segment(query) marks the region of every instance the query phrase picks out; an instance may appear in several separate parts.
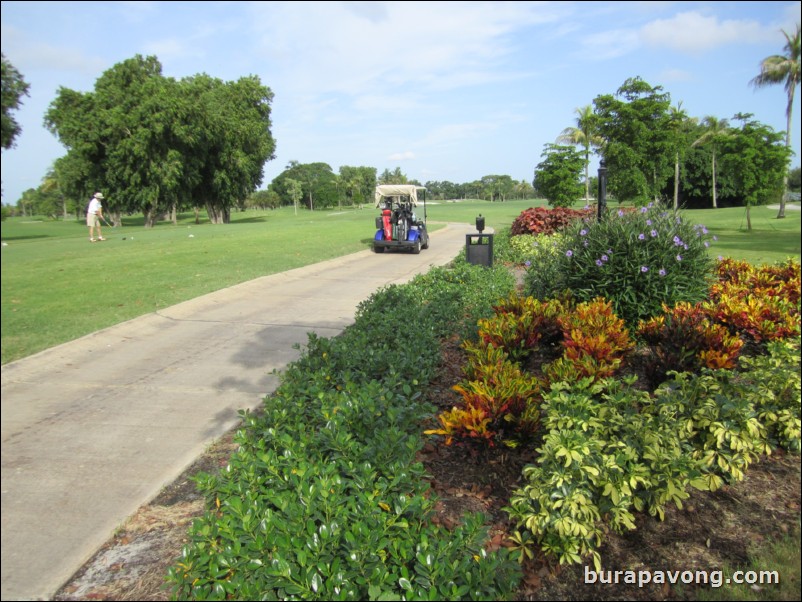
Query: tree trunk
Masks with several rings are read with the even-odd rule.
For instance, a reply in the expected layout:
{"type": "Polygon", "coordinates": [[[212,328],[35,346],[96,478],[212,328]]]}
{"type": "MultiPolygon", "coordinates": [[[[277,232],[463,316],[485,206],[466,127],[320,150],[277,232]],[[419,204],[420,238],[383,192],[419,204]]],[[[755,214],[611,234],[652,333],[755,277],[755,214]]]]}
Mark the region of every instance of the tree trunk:
{"type": "Polygon", "coordinates": [[[155,207],[150,206],[144,213],[144,228],[153,228],[157,220],[158,215],[155,207]]]}
{"type": "Polygon", "coordinates": [[[590,199],[589,192],[589,152],[586,148],[585,159],[585,202],[588,203],[590,199]]]}
{"type": "MultiPolygon", "coordinates": [[[[786,143],[786,148],[791,148],[791,131],[793,111],[793,105],[795,90],[795,86],[792,86],[789,91],[789,98],[787,112],[786,143]]],[[[777,217],[778,219],[785,218],[785,205],[788,189],[788,172],[787,168],[783,180],[783,191],[780,203],[780,208],[777,217]]]]}
{"type": "Polygon", "coordinates": [[[713,208],[717,208],[716,178],[716,158],[715,151],[712,155],[712,198],[713,208]]]}
{"type": "Polygon", "coordinates": [[[675,212],[678,210],[679,184],[680,167],[679,166],[679,154],[677,151],[675,158],[675,167],[674,190],[674,202],[673,204],[675,212]]]}
{"type": "Polygon", "coordinates": [[[209,202],[206,202],[205,205],[207,213],[210,223],[215,224],[221,223],[222,217],[219,213],[217,208],[209,202]]]}
{"type": "Polygon", "coordinates": [[[751,217],[751,213],[750,211],[751,207],[748,203],[747,206],[746,210],[747,222],[747,227],[748,231],[752,231],[751,217]]]}

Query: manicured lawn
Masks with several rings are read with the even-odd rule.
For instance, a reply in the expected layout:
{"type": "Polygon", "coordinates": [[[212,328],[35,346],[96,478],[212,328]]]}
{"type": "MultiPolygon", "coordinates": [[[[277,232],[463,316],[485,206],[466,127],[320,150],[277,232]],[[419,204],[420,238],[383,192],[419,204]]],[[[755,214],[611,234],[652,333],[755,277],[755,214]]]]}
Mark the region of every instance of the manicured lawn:
{"type": "MultiPolygon", "coordinates": [[[[151,229],[142,228],[142,217],[124,218],[122,228],[102,228],[107,241],[89,244],[87,228],[80,220],[54,221],[38,218],[11,218],[2,223],[2,360],[3,364],[126,320],[248,280],[371,248],[377,210],[371,207],[312,212],[290,208],[234,213],[230,224],[213,226],[203,219],[197,225],[193,214],[182,215],[177,225],[162,223],[151,229]]],[[[776,220],[776,210],[760,207],[752,208],[752,232],[747,232],[744,208],[690,211],[693,221],[706,225],[719,238],[711,253],[748,260],[755,264],[772,263],[790,256],[800,258],[800,211],[789,208],[786,219],[776,220]]],[[[546,204],[541,200],[498,201],[428,202],[425,210],[432,233],[448,222],[473,223],[478,215],[485,217],[487,229],[507,229],[518,214],[528,207],[546,204]]]]}

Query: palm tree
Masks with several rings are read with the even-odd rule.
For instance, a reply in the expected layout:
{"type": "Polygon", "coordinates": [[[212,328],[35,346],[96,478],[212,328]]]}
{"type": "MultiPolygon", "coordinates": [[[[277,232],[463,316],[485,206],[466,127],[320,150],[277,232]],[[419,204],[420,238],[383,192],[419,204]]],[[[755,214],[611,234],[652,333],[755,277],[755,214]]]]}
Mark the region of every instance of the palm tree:
{"type": "Polygon", "coordinates": [[[692,143],[694,147],[702,144],[711,143],[712,169],[712,204],[713,208],[717,208],[717,195],[716,182],[717,168],[716,164],[717,142],[722,138],[730,135],[729,128],[729,124],[727,119],[719,119],[713,116],[707,116],[702,119],[702,124],[705,128],[705,133],[692,143]]]}
{"type": "MultiPolygon", "coordinates": [[[[781,30],[786,39],[785,55],[774,55],[764,58],[760,65],[760,74],[751,80],[751,84],[757,88],[783,83],[787,94],[787,110],[786,147],[790,149],[794,95],[796,87],[800,84],[800,24],[797,23],[795,36],[789,35],[785,30],[781,30]]],[[[778,218],[785,218],[785,203],[788,179],[786,173],[784,180],[784,188],[778,218]]]]}
{"type": "Polygon", "coordinates": [[[603,143],[603,139],[598,135],[596,125],[596,118],[590,105],[584,107],[575,109],[575,112],[578,116],[576,120],[577,126],[565,128],[557,138],[557,143],[565,143],[584,146],[585,151],[585,201],[589,201],[589,162],[590,152],[592,147],[599,148],[603,143]]]}

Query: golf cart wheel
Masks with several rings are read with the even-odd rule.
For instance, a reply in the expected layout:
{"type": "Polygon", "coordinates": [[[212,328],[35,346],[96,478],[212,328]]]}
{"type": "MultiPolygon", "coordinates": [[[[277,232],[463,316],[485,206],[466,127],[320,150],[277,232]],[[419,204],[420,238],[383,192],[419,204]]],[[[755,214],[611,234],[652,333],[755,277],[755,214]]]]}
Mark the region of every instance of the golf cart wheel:
{"type": "Polygon", "coordinates": [[[374,247],[373,248],[375,253],[384,253],[385,249],[385,247],[383,246],[374,245],[374,247]]]}
{"type": "Polygon", "coordinates": [[[420,240],[416,240],[412,248],[412,253],[415,254],[419,254],[421,250],[421,244],[420,240]]]}

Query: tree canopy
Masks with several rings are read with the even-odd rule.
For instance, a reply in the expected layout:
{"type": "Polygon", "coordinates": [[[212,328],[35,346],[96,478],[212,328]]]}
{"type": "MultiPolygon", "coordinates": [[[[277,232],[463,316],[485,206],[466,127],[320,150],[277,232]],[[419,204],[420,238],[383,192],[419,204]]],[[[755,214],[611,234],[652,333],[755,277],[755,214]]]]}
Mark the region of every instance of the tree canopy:
{"type": "Polygon", "coordinates": [[[16,137],[21,133],[21,127],[12,115],[12,111],[20,109],[22,96],[28,95],[29,85],[17,69],[6,59],[5,55],[0,55],[2,67],[2,90],[1,97],[2,107],[0,141],[4,150],[13,147],[16,137]]]}
{"type": "Polygon", "coordinates": [[[45,125],[68,149],[66,164],[70,167],[61,172],[65,188],[81,192],[84,197],[100,189],[108,199],[108,209],[117,220],[122,212],[143,212],[146,226],[151,226],[161,213],[204,205],[212,223],[228,223],[231,208],[241,202],[262,183],[265,162],[274,158],[275,143],[270,130],[270,105],[274,94],[253,75],[234,82],[224,82],[204,74],[180,80],[164,77],[158,58],[137,56],[112,67],[97,80],[94,91],[85,94],[61,87],[45,115],[45,125]]]}
{"type": "Polygon", "coordinates": [[[583,186],[580,180],[580,175],[586,163],[582,155],[572,146],[547,144],[542,154],[543,160],[538,165],[535,172],[534,183],[535,189],[548,200],[550,207],[571,207],[574,202],[582,196],[583,186]]]}
{"type": "Polygon", "coordinates": [[[598,118],[598,134],[603,140],[603,153],[608,169],[608,191],[619,200],[632,200],[639,202],[658,199],[664,184],[673,172],[675,130],[671,125],[671,100],[669,94],[663,92],[660,86],[653,87],[639,77],[627,79],[614,95],[600,95],[594,101],[594,111],[598,118]]]}

